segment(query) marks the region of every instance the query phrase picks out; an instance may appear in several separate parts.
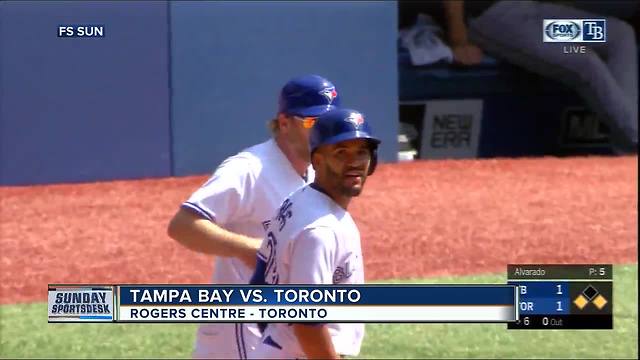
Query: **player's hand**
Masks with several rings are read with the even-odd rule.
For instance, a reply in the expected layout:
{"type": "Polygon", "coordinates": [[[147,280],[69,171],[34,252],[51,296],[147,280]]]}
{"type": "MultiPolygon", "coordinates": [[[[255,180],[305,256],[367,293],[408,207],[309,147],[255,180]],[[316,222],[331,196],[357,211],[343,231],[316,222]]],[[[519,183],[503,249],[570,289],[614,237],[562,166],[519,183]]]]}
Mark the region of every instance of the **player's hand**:
{"type": "Polygon", "coordinates": [[[464,43],[462,44],[451,45],[454,61],[454,62],[459,63],[465,65],[475,65],[481,62],[483,57],[483,52],[479,47],[474,44],[470,43],[464,43]]]}

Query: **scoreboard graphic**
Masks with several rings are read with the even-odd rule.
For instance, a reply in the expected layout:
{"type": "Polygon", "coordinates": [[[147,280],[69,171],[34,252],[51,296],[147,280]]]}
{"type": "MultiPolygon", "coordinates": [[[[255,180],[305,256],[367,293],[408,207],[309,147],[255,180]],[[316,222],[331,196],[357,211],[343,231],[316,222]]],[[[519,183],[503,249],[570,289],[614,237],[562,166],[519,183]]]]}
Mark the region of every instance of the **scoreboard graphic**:
{"type": "Polygon", "coordinates": [[[519,316],[517,321],[508,323],[507,329],[613,329],[613,288],[612,265],[608,264],[594,265],[541,265],[524,264],[520,265],[508,265],[508,284],[518,286],[518,300],[517,307],[519,316]]]}

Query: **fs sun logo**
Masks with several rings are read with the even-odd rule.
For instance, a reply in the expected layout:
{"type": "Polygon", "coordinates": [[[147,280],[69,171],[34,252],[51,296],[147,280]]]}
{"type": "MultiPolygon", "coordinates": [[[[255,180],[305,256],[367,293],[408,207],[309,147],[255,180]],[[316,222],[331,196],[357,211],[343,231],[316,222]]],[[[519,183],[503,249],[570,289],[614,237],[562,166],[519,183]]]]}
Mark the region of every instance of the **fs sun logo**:
{"type": "Polygon", "coordinates": [[[354,113],[356,112],[352,113],[351,112],[350,116],[345,119],[345,121],[351,122],[357,130],[364,122],[364,119],[362,115],[359,113],[354,113]]]}
{"type": "Polygon", "coordinates": [[[335,91],[335,87],[327,87],[320,91],[319,94],[323,95],[327,100],[329,105],[330,105],[337,96],[338,95],[336,89],[335,91]]]}

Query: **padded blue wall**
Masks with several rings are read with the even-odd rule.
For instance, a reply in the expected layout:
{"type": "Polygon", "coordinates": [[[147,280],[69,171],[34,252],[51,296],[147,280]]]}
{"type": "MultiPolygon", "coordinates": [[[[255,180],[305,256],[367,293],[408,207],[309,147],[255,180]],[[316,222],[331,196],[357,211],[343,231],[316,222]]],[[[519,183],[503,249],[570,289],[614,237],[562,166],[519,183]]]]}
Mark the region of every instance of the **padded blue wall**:
{"type": "Polygon", "coordinates": [[[307,73],[318,73],[334,81],[342,97],[342,104],[363,111],[383,140],[380,157],[386,161],[396,161],[398,116],[396,41],[397,15],[396,2],[361,2],[357,1],[323,2],[195,2],[177,1],[171,3],[173,169],[175,176],[209,172],[226,157],[269,136],[266,124],[275,114],[279,89],[291,77],[307,73]]]}
{"type": "Polygon", "coordinates": [[[335,81],[345,104],[364,112],[383,141],[380,159],[395,162],[397,125],[396,2],[224,2],[108,1],[0,1],[0,185],[18,185],[89,181],[209,173],[222,159],[269,136],[266,123],[275,114],[278,90],[289,77],[307,73],[319,73],[335,81]],[[105,24],[105,37],[99,39],[57,38],[57,27],[62,24],[105,24]]]}
{"type": "Polygon", "coordinates": [[[0,184],[31,184],[149,177],[170,175],[170,144],[168,68],[168,5],[165,1],[67,1],[15,2],[0,2],[0,184]],[[57,27],[62,24],[104,24],[105,38],[57,38],[57,27]]]}

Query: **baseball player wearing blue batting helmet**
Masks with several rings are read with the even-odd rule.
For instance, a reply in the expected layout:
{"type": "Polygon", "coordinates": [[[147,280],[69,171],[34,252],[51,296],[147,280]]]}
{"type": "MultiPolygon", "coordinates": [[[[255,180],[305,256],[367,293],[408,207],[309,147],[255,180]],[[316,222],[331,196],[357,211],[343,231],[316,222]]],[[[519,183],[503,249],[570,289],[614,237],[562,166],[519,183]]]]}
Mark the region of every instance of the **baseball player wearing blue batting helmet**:
{"type": "MultiPolygon", "coordinates": [[[[370,125],[359,111],[348,109],[333,109],[318,117],[310,133],[310,152],[315,174],[314,182],[299,189],[290,195],[274,213],[264,241],[258,253],[257,266],[250,283],[258,285],[271,284],[347,285],[364,283],[364,270],[359,231],[347,209],[352,197],[361,194],[367,176],[373,173],[377,160],[376,150],[381,141],[373,135],[370,125]]],[[[355,323],[308,324],[262,323],[263,336],[254,353],[254,357],[260,359],[338,359],[342,356],[355,356],[359,354],[364,334],[364,325],[355,323]]]]}
{"type": "MultiPolygon", "coordinates": [[[[214,284],[247,284],[256,263],[256,253],[261,244],[272,213],[277,209],[287,195],[314,179],[314,172],[310,166],[308,136],[316,117],[336,108],[340,100],[335,86],[326,78],[316,75],[305,75],[291,79],[280,90],[276,117],[270,121],[272,139],[248,148],[224,160],[208,180],[184,202],[168,226],[168,235],[191,250],[217,256],[213,279],[214,284]]],[[[196,337],[193,358],[250,358],[253,350],[260,339],[260,332],[255,324],[210,323],[199,326],[196,337]]]]}
{"type": "Polygon", "coordinates": [[[377,165],[377,148],[381,141],[376,137],[372,135],[371,125],[364,120],[364,116],[356,110],[346,109],[338,109],[328,112],[319,119],[312,129],[310,136],[310,151],[312,155],[319,146],[334,144],[347,140],[356,139],[365,139],[369,142],[371,150],[371,163],[369,167],[369,175],[373,174],[377,165]]]}

